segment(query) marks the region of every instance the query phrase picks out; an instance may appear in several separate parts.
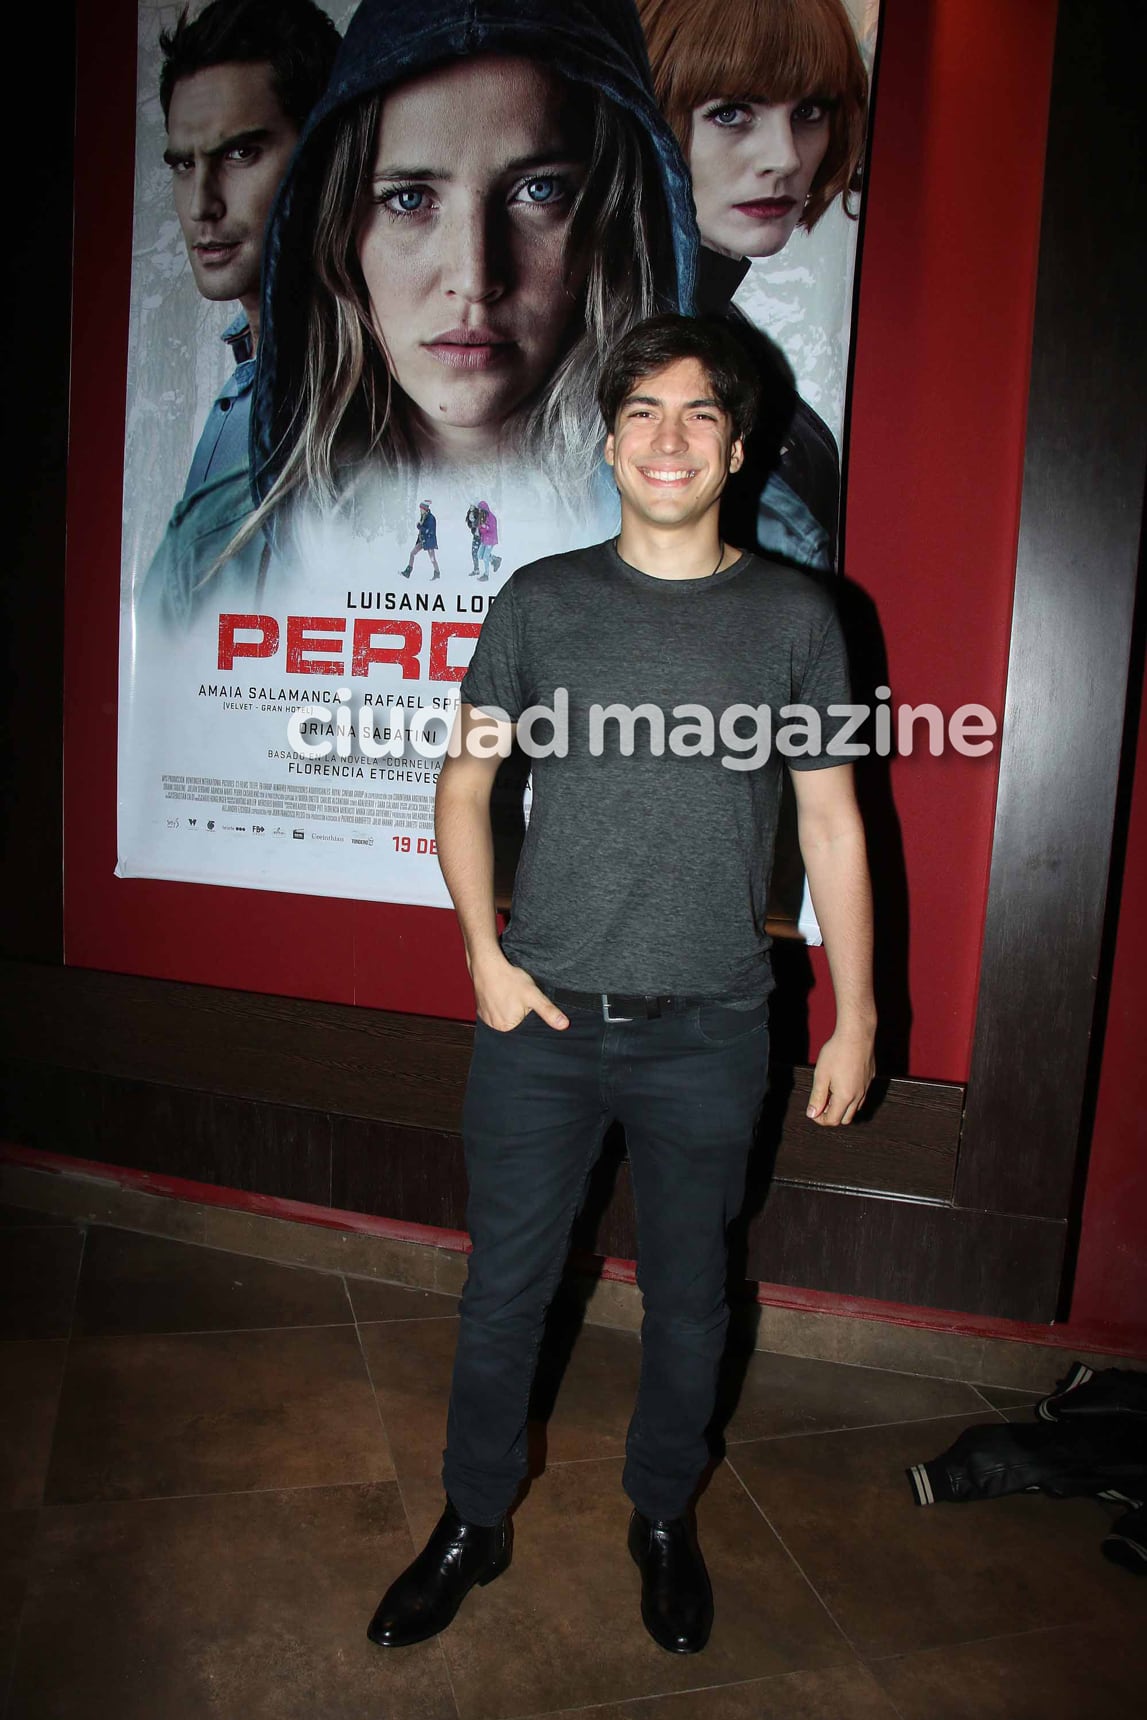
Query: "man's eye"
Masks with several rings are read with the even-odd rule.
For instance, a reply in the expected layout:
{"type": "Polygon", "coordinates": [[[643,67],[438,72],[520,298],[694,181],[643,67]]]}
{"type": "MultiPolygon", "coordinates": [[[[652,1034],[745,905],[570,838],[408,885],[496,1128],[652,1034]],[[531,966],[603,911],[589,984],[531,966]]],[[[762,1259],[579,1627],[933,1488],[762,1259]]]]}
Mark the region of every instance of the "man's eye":
{"type": "Polygon", "coordinates": [[[247,145],[245,146],[237,146],[227,152],[227,159],[242,164],[246,164],[258,157],[259,151],[255,145],[247,145]]]}

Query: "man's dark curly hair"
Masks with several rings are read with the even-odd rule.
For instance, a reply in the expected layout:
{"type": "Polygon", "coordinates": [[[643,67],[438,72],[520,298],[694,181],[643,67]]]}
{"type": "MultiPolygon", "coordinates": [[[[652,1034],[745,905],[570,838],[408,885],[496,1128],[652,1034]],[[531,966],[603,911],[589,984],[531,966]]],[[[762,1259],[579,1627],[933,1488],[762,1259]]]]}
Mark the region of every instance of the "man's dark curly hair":
{"type": "Polygon", "coordinates": [[[696,359],[706,373],[715,398],[730,418],[735,438],[745,439],[753,425],[757,410],[759,390],[756,367],[742,344],[723,323],[709,319],[663,314],[645,320],[627,331],[606,357],[598,384],[598,402],[607,430],[613,430],[619,410],[641,379],[681,359],[696,359]]]}
{"type": "Polygon", "coordinates": [[[166,124],[176,83],[212,66],[228,63],[269,63],[276,96],[285,115],[299,128],[326,87],[341,38],[332,20],[311,0],[213,0],[192,20],[185,6],[173,30],[161,32],[159,40],[163,56],[159,94],[166,124]]]}

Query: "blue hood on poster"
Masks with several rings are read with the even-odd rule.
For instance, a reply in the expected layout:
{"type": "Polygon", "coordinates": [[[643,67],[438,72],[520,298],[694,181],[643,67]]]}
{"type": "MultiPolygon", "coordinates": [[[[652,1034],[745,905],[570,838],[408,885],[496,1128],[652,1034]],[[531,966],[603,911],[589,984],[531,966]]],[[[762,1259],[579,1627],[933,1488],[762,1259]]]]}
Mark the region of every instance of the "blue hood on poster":
{"type": "Polygon", "coordinates": [[[349,104],[444,61],[491,52],[516,53],[535,58],[572,81],[588,84],[634,115],[648,137],[661,179],[671,233],[675,280],[659,283],[667,306],[691,312],[698,239],[689,174],[675,138],[654,100],[644,40],[633,0],[362,0],[348,27],[327,90],[308,119],[272,214],[265,247],[261,330],[251,426],[251,474],[256,497],[264,498],[278,473],[278,454],[297,394],[315,208],[325,154],[323,140],[330,117],[349,104]]]}

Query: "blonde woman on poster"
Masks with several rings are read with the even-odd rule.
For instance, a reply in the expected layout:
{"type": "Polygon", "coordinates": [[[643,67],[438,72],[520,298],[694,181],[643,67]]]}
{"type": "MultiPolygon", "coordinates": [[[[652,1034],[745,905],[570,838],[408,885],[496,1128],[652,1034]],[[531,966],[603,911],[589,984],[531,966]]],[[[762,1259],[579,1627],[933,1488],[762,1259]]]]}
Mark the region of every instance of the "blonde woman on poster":
{"type": "MultiPolygon", "coordinates": [[[[836,202],[853,216],[865,137],[869,82],[852,22],[841,0],[638,0],[659,101],[689,161],[702,246],[697,309],[710,314],[726,314],[754,259],[775,258],[798,233],[811,234],[836,202]]],[[[756,537],[767,552],[823,571],[835,567],[840,478],[838,447],[830,429],[808,401],[797,395],[779,469],[769,476],[759,500],[756,537]]],[[[778,333],[764,321],[764,333],[778,333]]]]}
{"type": "Polygon", "coordinates": [[[654,94],[633,0],[429,0],[415,11],[400,0],[364,0],[352,17],[326,93],[310,116],[273,208],[265,239],[258,361],[252,408],[251,493],[238,493],[230,531],[172,561],[158,585],[165,628],[140,608],[123,649],[124,721],[121,727],[121,868],[126,875],[174,876],[433,905],[447,900],[434,855],[429,812],[438,754],[474,641],[504,579],[525,561],[606,538],[617,530],[618,497],[601,459],[603,432],[594,394],[601,355],[620,333],[655,310],[690,306],[698,245],[687,168],[654,94]],[[431,501],[439,579],[428,554],[410,554],[420,501],[431,501]],[[288,726],[305,706],[304,753],[288,726]]]}
{"type": "Polygon", "coordinates": [[[463,14],[454,0],[412,13],[396,0],[365,0],[354,16],[327,96],[308,127],[269,228],[262,359],[256,385],[254,481],[261,506],[248,531],[270,524],[278,544],[310,567],[348,555],[365,590],[382,583],[390,540],[422,493],[434,495],[443,567],[470,572],[472,543],[458,528],[476,495],[487,498],[515,563],[607,533],[617,505],[600,460],[601,428],[593,394],[602,353],[625,327],[689,294],[695,245],[685,169],[645,80],[639,27],[631,5],[613,0],[482,0],[463,14]]]}

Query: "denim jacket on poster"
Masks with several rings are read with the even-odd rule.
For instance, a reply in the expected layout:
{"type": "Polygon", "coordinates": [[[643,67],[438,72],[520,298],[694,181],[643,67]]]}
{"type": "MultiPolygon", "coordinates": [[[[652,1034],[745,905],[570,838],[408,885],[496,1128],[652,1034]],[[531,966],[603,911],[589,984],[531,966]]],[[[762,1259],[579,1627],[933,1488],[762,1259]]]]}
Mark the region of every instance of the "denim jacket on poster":
{"type": "Polygon", "coordinates": [[[348,27],[326,93],[310,115],[273,209],[265,243],[261,334],[251,430],[251,473],[256,496],[264,497],[275,480],[291,412],[299,393],[297,369],[304,349],[302,325],[305,277],[312,267],[311,245],[315,200],[324,157],[323,140],[330,117],[346,105],[443,62],[497,51],[535,58],[569,80],[590,85],[633,115],[649,138],[660,176],[672,242],[674,280],[658,283],[667,308],[691,312],[698,239],[689,174],[678,145],[655,100],[643,36],[633,0],[416,0],[362,0],[348,27]]]}
{"type": "Polygon", "coordinates": [[[236,365],[214,402],[196,447],[183,493],[169,519],[162,538],[140,584],[136,600],[138,615],[177,629],[188,626],[206,599],[249,601],[262,567],[262,540],[253,542],[205,585],[204,578],[252,510],[247,464],[252,393],[256,365],[247,317],[240,312],[223,332],[221,339],[229,346],[236,365]]]}

